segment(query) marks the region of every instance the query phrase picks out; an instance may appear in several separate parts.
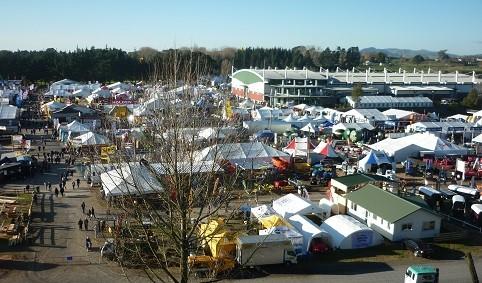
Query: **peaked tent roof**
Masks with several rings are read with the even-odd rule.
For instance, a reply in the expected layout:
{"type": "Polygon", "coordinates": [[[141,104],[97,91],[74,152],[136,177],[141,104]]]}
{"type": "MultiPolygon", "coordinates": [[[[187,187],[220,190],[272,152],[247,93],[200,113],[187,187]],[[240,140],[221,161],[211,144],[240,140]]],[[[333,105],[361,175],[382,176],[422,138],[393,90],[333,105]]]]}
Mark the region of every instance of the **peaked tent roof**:
{"type": "Polygon", "coordinates": [[[478,143],[482,143],[482,134],[481,134],[477,136],[472,139],[472,142],[478,143]]]}
{"type": "Polygon", "coordinates": [[[101,145],[108,144],[110,143],[107,137],[104,136],[93,132],[88,132],[86,133],[81,135],[75,138],[73,141],[75,144],[84,145],[101,145]]]}
{"type": "Polygon", "coordinates": [[[335,152],[335,151],[333,147],[330,143],[320,142],[317,147],[313,150],[313,152],[318,153],[327,157],[332,158],[336,158],[340,156],[335,152]]]}
{"type": "Polygon", "coordinates": [[[377,187],[373,185],[369,184],[362,188],[347,194],[347,199],[359,205],[378,216],[391,223],[393,223],[423,208],[415,204],[377,187]]]}
{"type": "Polygon", "coordinates": [[[299,130],[302,130],[300,131],[314,133],[318,132],[318,129],[314,127],[311,123],[309,123],[307,124],[299,130]]]}
{"type": "Polygon", "coordinates": [[[467,149],[458,146],[445,140],[444,140],[433,134],[427,133],[418,133],[415,134],[395,139],[389,138],[368,146],[371,148],[385,152],[389,157],[393,157],[394,161],[397,162],[403,161],[410,157],[416,155],[421,151],[433,151],[436,156],[445,155],[464,155],[467,153],[467,149]]]}
{"type": "Polygon", "coordinates": [[[297,120],[298,121],[307,121],[312,119],[310,118],[309,118],[308,114],[303,115],[302,117],[297,120]]]}
{"type": "Polygon", "coordinates": [[[288,122],[295,122],[298,120],[294,118],[292,113],[291,115],[290,113],[290,115],[283,119],[283,121],[288,122]]]}
{"type": "Polygon", "coordinates": [[[242,163],[248,160],[253,160],[257,159],[262,160],[271,160],[272,157],[288,157],[288,154],[278,150],[263,143],[259,142],[253,142],[251,143],[241,143],[219,144],[211,146],[199,151],[195,154],[195,160],[199,161],[206,160],[229,160],[235,163],[242,163]]]}
{"type": "Polygon", "coordinates": [[[359,164],[363,164],[363,165],[367,164],[371,165],[376,164],[374,165],[387,164],[391,164],[391,163],[385,153],[380,151],[371,150],[364,158],[359,161],[359,164]]]}
{"type": "Polygon", "coordinates": [[[88,127],[81,123],[76,120],[74,120],[74,121],[68,124],[67,125],[67,130],[73,132],[89,132],[90,130],[88,127]]]}

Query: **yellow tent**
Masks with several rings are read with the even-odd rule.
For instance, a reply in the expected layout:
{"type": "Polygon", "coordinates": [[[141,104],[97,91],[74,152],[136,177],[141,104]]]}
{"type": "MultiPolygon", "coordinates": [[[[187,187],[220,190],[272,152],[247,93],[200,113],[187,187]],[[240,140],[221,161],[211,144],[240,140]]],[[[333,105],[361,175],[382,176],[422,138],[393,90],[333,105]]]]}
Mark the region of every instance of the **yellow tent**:
{"type": "Polygon", "coordinates": [[[204,245],[208,245],[210,250],[213,257],[226,257],[235,250],[235,243],[233,239],[233,234],[229,232],[224,229],[224,220],[220,219],[216,220],[212,220],[207,224],[200,224],[200,234],[202,241],[204,245]]]}
{"type": "Polygon", "coordinates": [[[268,229],[273,227],[282,226],[287,226],[287,224],[280,216],[276,215],[269,215],[271,216],[264,217],[260,219],[259,220],[259,221],[265,229],[268,229]]]}

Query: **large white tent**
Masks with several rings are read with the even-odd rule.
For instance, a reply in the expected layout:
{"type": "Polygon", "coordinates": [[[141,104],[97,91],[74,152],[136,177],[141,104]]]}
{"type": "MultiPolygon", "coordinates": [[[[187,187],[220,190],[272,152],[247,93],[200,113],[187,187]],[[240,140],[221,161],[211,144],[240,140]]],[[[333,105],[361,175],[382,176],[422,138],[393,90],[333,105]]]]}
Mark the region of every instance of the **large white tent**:
{"type": "Polygon", "coordinates": [[[383,240],[382,236],[364,224],[347,215],[335,215],[327,219],[322,223],[321,228],[329,234],[329,244],[334,249],[354,249],[371,247],[382,244],[383,240]]]}
{"type": "Polygon", "coordinates": [[[66,105],[67,104],[55,101],[50,101],[50,102],[43,104],[42,107],[43,111],[47,111],[52,112],[59,110],[65,107],[66,105]]]}
{"type": "Polygon", "coordinates": [[[117,168],[101,174],[101,179],[103,190],[106,196],[136,195],[140,195],[158,192],[163,189],[156,176],[163,175],[170,175],[176,172],[179,174],[196,174],[222,171],[219,165],[211,161],[205,161],[201,162],[177,162],[177,170],[174,170],[173,164],[168,164],[156,163],[150,164],[149,168],[137,162],[127,163],[117,166],[117,168]]]}
{"type": "Polygon", "coordinates": [[[260,166],[265,166],[270,163],[273,157],[289,158],[288,154],[260,142],[254,142],[250,143],[235,143],[219,144],[208,147],[195,153],[195,160],[200,161],[216,161],[227,160],[232,163],[240,166],[255,169],[260,166]]]}
{"type": "Polygon", "coordinates": [[[467,154],[467,149],[461,147],[442,139],[434,134],[428,133],[419,133],[395,139],[389,138],[368,146],[372,149],[385,152],[387,156],[392,158],[396,162],[406,161],[408,157],[417,157],[421,151],[427,151],[432,152],[435,156],[456,155],[463,155],[467,154]]]}
{"type": "Polygon", "coordinates": [[[149,194],[161,189],[161,185],[149,170],[143,166],[136,164],[127,164],[118,169],[115,169],[101,174],[101,180],[104,193],[107,196],[138,195],[149,194]]]}
{"type": "Polygon", "coordinates": [[[67,123],[66,130],[73,133],[89,132],[90,130],[88,127],[81,123],[76,120],[72,122],[68,124],[67,123]]]}
{"type": "Polygon", "coordinates": [[[75,145],[80,146],[101,145],[105,145],[110,143],[108,138],[102,135],[92,132],[88,132],[86,133],[81,135],[73,139],[72,142],[75,145]]]}
{"type": "Polygon", "coordinates": [[[296,214],[304,215],[315,214],[322,215],[322,211],[320,207],[316,204],[312,202],[297,195],[291,193],[284,196],[273,201],[273,210],[284,218],[286,219],[296,214]]]}
{"type": "Polygon", "coordinates": [[[91,93],[90,89],[84,88],[76,90],[72,93],[72,96],[85,98],[86,97],[87,97],[92,94],[91,93]]]}

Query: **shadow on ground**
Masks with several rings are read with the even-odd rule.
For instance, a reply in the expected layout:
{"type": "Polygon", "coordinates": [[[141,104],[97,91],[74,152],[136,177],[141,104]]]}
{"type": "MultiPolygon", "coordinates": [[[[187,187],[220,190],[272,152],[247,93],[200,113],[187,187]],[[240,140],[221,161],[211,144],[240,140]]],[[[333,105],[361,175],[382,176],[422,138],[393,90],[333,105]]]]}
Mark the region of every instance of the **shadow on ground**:
{"type": "Polygon", "coordinates": [[[0,269],[9,270],[33,271],[42,271],[52,269],[57,267],[58,265],[57,264],[45,263],[39,263],[30,261],[26,261],[4,260],[0,260],[0,269]]]}

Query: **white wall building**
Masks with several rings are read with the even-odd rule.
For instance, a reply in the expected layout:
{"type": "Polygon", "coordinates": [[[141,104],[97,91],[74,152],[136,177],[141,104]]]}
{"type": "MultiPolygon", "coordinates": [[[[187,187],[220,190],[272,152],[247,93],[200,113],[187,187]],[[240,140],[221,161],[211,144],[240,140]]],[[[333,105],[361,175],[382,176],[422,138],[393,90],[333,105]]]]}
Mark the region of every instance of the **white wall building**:
{"type": "Polygon", "coordinates": [[[429,210],[370,184],[360,189],[347,194],[348,204],[348,214],[359,220],[386,238],[392,241],[399,241],[405,239],[415,239],[436,237],[440,232],[441,218],[429,210]]]}

